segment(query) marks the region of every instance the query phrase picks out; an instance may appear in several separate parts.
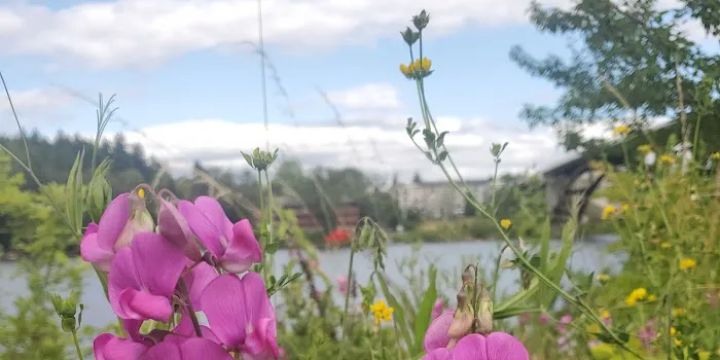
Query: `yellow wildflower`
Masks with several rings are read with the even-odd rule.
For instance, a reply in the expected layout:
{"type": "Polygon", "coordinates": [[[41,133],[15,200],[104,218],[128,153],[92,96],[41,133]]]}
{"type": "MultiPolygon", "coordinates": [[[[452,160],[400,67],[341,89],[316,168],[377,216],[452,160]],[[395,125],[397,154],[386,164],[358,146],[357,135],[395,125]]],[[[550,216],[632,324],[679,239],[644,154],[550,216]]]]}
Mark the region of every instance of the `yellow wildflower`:
{"type": "Polygon", "coordinates": [[[394,308],[390,307],[386,304],[384,300],[378,300],[370,306],[370,310],[373,314],[375,324],[379,325],[383,321],[391,321],[394,310],[394,308]]]}
{"type": "Polygon", "coordinates": [[[404,64],[400,64],[400,67],[399,67],[402,74],[409,78],[412,77],[413,72],[412,68],[412,64],[408,66],[409,65],[404,64]]]}
{"type": "Polygon", "coordinates": [[[616,210],[615,206],[611,205],[608,205],[603,208],[601,218],[602,220],[606,220],[610,218],[610,216],[614,214],[616,211],[616,210]]]}
{"type": "Polygon", "coordinates": [[[673,341],[674,345],[678,347],[682,345],[682,341],[680,339],[674,338],[673,341]]]}
{"type": "Polygon", "coordinates": [[[622,212],[626,212],[630,209],[630,205],[628,204],[622,204],[621,208],[622,210],[622,212]]]}
{"type": "Polygon", "coordinates": [[[647,301],[650,302],[655,302],[657,300],[657,296],[653,294],[651,294],[647,297],[647,301]]]}
{"type": "Polygon", "coordinates": [[[677,308],[673,308],[671,312],[673,317],[680,317],[685,315],[686,314],[686,310],[684,308],[680,308],[676,307],[677,308]]]}
{"type": "Polygon", "coordinates": [[[629,134],[631,131],[631,127],[625,124],[621,124],[616,126],[615,126],[613,130],[613,133],[618,136],[623,136],[629,134]]]}
{"type": "Polygon", "coordinates": [[[647,144],[644,144],[637,147],[638,152],[644,155],[649,153],[653,150],[652,149],[651,145],[647,144]]]}
{"type": "Polygon", "coordinates": [[[671,326],[669,332],[671,337],[672,335],[673,337],[677,335],[677,330],[676,328],[671,326]]]}
{"type": "Polygon", "coordinates": [[[606,309],[604,309],[600,311],[600,318],[605,320],[610,319],[611,316],[609,311],[606,309]]]}
{"type": "Polygon", "coordinates": [[[644,288],[636,288],[631,292],[625,300],[626,305],[631,306],[635,306],[639,300],[640,301],[641,301],[646,299],[648,295],[647,290],[644,288]]]}
{"type": "Polygon", "coordinates": [[[670,165],[675,163],[675,159],[672,155],[668,154],[664,154],[659,157],[659,161],[661,164],[670,165]]]}
{"type": "Polygon", "coordinates": [[[610,280],[610,276],[606,274],[602,273],[601,273],[597,275],[596,278],[598,281],[603,283],[608,281],[610,280]]]}
{"type": "Polygon", "coordinates": [[[691,258],[682,258],[679,263],[679,268],[684,271],[689,270],[695,268],[697,264],[696,260],[695,260],[691,258]]]}
{"type": "Polygon", "coordinates": [[[699,351],[698,352],[698,359],[701,360],[709,360],[711,355],[711,354],[709,351],[701,350],[699,351]]]}
{"type": "Polygon", "coordinates": [[[412,66],[414,71],[416,71],[429,72],[431,68],[432,64],[432,61],[426,57],[421,58],[423,59],[417,59],[413,62],[412,66]]]}
{"type": "Polygon", "coordinates": [[[711,159],[716,161],[720,160],[720,152],[716,152],[712,153],[710,157],[711,157],[711,159]]]}
{"type": "Polygon", "coordinates": [[[508,230],[512,225],[512,221],[509,219],[505,218],[500,220],[500,225],[503,229],[508,230]]]}

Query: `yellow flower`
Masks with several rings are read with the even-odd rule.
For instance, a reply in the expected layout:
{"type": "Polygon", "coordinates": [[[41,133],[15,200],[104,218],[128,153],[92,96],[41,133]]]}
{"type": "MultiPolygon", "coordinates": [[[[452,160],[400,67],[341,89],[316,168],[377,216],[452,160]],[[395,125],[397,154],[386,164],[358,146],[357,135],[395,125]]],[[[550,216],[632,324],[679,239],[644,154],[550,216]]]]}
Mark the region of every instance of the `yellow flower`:
{"type": "Polygon", "coordinates": [[[508,230],[512,225],[512,221],[509,219],[508,219],[505,218],[500,220],[500,225],[503,229],[508,230]]]}
{"type": "Polygon", "coordinates": [[[699,351],[698,352],[698,359],[701,360],[709,360],[711,355],[711,354],[709,351],[701,350],[699,351]]]}
{"type": "Polygon", "coordinates": [[[610,218],[610,216],[614,214],[616,211],[616,210],[615,206],[611,205],[608,205],[603,208],[601,218],[602,220],[606,220],[610,218]]]}
{"type": "Polygon", "coordinates": [[[647,299],[648,302],[655,302],[657,300],[657,296],[653,294],[652,294],[648,296],[647,299]]]}
{"type": "Polygon", "coordinates": [[[144,188],[139,188],[137,191],[137,195],[140,199],[144,199],[145,195],[145,191],[144,188]]]}
{"type": "Polygon", "coordinates": [[[686,314],[686,310],[683,308],[679,308],[675,307],[677,308],[673,308],[671,312],[673,317],[680,317],[685,315],[686,314]]]}
{"type": "Polygon", "coordinates": [[[670,336],[674,336],[673,337],[677,335],[677,329],[674,327],[670,327],[669,334],[670,332],[670,336]]]}
{"type": "Polygon", "coordinates": [[[390,307],[386,304],[384,300],[378,300],[370,306],[370,310],[373,314],[375,324],[379,325],[383,321],[391,321],[393,312],[394,312],[394,308],[390,307]]]}
{"type": "Polygon", "coordinates": [[[602,309],[604,310],[600,311],[600,318],[606,320],[610,318],[610,312],[606,309],[602,309]]]}
{"type": "Polygon", "coordinates": [[[716,161],[720,160],[720,152],[716,152],[712,153],[710,157],[711,157],[711,159],[716,161]]]}
{"type": "Polygon", "coordinates": [[[432,61],[426,57],[421,58],[423,59],[417,59],[413,62],[412,66],[414,71],[419,71],[426,72],[426,73],[430,71],[432,65],[432,61]]]}
{"type": "Polygon", "coordinates": [[[601,273],[597,275],[596,278],[598,281],[603,283],[608,281],[610,280],[610,276],[606,274],[602,273],[601,273]]]}
{"type": "Polygon", "coordinates": [[[679,268],[684,271],[689,270],[695,268],[697,264],[695,259],[690,258],[682,258],[679,263],[679,268]]]}
{"type": "Polygon", "coordinates": [[[643,145],[638,146],[637,151],[644,155],[649,153],[653,150],[652,149],[651,145],[647,144],[643,144],[643,145]]]}
{"type": "Polygon", "coordinates": [[[636,288],[631,292],[625,300],[626,305],[631,306],[631,307],[636,305],[638,301],[641,301],[647,298],[648,294],[646,289],[644,288],[636,288]]]}
{"type": "Polygon", "coordinates": [[[659,157],[659,162],[662,164],[670,165],[675,163],[675,159],[672,155],[668,154],[664,154],[659,157]]]}
{"type": "Polygon", "coordinates": [[[621,124],[616,126],[615,126],[613,130],[613,133],[618,136],[623,136],[628,134],[631,132],[631,128],[627,125],[625,124],[621,124]]]}
{"type": "Polygon", "coordinates": [[[409,78],[412,76],[413,72],[412,68],[412,64],[408,66],[409,65],[404,64],[400,64],[400,67],[399,67],[402,74],[409,78]]]}

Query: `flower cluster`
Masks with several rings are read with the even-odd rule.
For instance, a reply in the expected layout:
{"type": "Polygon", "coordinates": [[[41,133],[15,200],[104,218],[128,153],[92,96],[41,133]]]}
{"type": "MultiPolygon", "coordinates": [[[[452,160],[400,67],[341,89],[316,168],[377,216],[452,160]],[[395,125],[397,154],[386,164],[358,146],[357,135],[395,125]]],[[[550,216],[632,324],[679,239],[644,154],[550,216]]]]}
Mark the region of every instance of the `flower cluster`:
{"type": "Polygon", "coordinates": [[[93,344],[95,358],[101,360],[128,359],[233,359],[230,353],[240,353],[244,358],[261,359],[277,359],[281,353],[276,340],[276,317],[261,276],[249,269],[262,260],[262,253],[248,220],[244,219],[232,224],[218,201],[209,197],[200,197],[193,202],[182,200],[169,201],[153,193],[153,201],[157,204],[156,225],[146,205],[145,190],[141,188],[136,191],[119,195],[110,203],[97,224],[92,223],[88,226],[81,243],[81,256],[107,277],[107,295],[112,309],[124,326],[127,339],[107,332],[96,337],[93,344]],[[140,330],[146,320],[167,324],[158,329],[142,334],[140,330]],[[200,312],[207,321],[202,325],[198,319],[200,312]]]}
{"type": "Polygon", "coordinates": [[[378,300],[370,306],[370,310],[373,315],[376,326],[377,325],[384,321],[392,321],[392,316],[394,309],[386,304],[384,300],[378,300]]]}
{"type": "Polygon", "coordinates": [[[653,302],[657,300],[657,297],[653,294],[648,293],[647,289],[643,288],[636,288],[626,297],[625,301],[626,305],[631,307],[635,306],[638,302],[642,301],[653,302]]]}

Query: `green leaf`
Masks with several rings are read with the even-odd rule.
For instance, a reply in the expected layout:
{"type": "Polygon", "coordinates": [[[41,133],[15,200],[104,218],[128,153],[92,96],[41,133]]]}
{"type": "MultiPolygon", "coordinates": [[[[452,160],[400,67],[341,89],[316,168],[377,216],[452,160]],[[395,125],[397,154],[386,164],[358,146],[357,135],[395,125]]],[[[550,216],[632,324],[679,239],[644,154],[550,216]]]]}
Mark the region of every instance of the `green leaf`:
{"type": "Polygon", "coordinates": [[[408,347],[412,345],[411,336],[409,330],[409,325],[406,320],[404,310],[398,300],[391,292],[382,273],[375,272],[375,274],[384,296],[390,306],[394,308],[394,315],[393,319],[403,340],[408,347]]]}
{"type": "Polygon", "coordinates": [[[414,335],[415,341],[413,349],[413,353],[418,354],[422,352],[424,336],[428,327],[432,320],[432,313],[433,307],[437,298],[436,277],[437,279],[437,269],[431,265],[429,271],[429,285],[423,296],[422,300],[418,308],[414,323],[414,335]]]}

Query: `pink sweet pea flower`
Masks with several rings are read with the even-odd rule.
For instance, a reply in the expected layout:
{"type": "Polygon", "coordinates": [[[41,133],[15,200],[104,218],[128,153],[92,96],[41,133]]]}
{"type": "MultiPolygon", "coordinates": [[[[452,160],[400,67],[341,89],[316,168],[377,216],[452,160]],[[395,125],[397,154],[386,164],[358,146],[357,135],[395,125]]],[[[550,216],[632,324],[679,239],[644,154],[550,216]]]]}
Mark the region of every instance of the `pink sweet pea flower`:
{"type": "Polygon", "coordinates": [[[248,272],[241,279],[232,274],[221,275],[206,286],[201,298],[201,305],[210,326],[217,337],[227,348],[240,351],[245,359],[261,360],[270,359],[277,359],[280,355],[280,350],[277,344],[276,325],[276,320],[274,311],[267,295],[265,286],[262,279],[257,273],[248,272]]]}
{"type": "Polygon", "coordinates": [[[196,199],[194,204],[185,200],[178,202],[178,208],[180,212],[186,219],[192,231],[223,268],[230,272],[240,273],[248,270],[253,264],[261,261],[262,256],[260,247],[253,233],[250,222],[246,219],[241,220],[233,225],[227,217],[218,201],[211,197],[201,196],[196,199]]]}
{"type": "Polygon", "coordinates": [[[196,265],[188,272],[183,277],[188,290],[191,303],[193,307],[196,311],[202,309],[200,301],[200,297],[207,285],[219,276],[215,269],[211,266],[204,262],[201,262],[196,265]]]}
{"type": "Polygon", "coordinates": [[[82,239],[80,248],[82,258],[91,263],[97,268],[103,271],[109,271],[111,262],[116,252],[130,244],[135,234],[152,230],[154,226],[152,218],[146,209],[144,200],[135,194],[124,193],[117,196],[108,206],[100,219],[99,224],[89,224],[82,239]]]}
{"type": "Polygon", "coordinates": [[[501,332],[493,332],[486,336],[479,334],[469,334],[462,336],[456,344],[449,334],[452,326],[462,322],[461,316],[456,319],[453,311],[446,311],[432,322],[426,333],[424,341],[424,347],[427,353],[423,359],[424,360],[529,360],[529,355],[522,343],[511,335],[501,332]]]}
{"type": "Polygon", "coordinates": [[[160,343],[153,345],[149,342],[143,343],[117,337],[108,333],[103,333],[95,338],[93,345],[93,351],[96,360],[191,360],[199,359],[208,360],[230,360],[234,359],[218,344],[205,338],[195,337],[186,337],[171,335],[166,336],[160,343]]]}
{"type": "Polygon", "coordinates": [[[196,262],[201,260],[202,255],[199,247],[187,221],[173,204],[163,199],[159,199],[159,206],[157,215],[158,219],[158,232],[182,250],[185,255],[190,259],[196,262]]]}
{"type": "Polygon", "coordinates": [[[112,262],[108,278],[108,296],[112,309],[120,318],[125,319],[168,321],[173,312],[171,300],[174,290],[187,261],[182,252],[165,238],[155,233],[141,233],[136,235],[130,246],[119,251],[115,256],[112,262]]]}
{"type": "Polygon", "coordinates": [[[442,298],[438,298],[433,306],[432,311],[432,318],[433,320],[439,317],[444,311],[445,303],[443,299],[442,298]]]}

